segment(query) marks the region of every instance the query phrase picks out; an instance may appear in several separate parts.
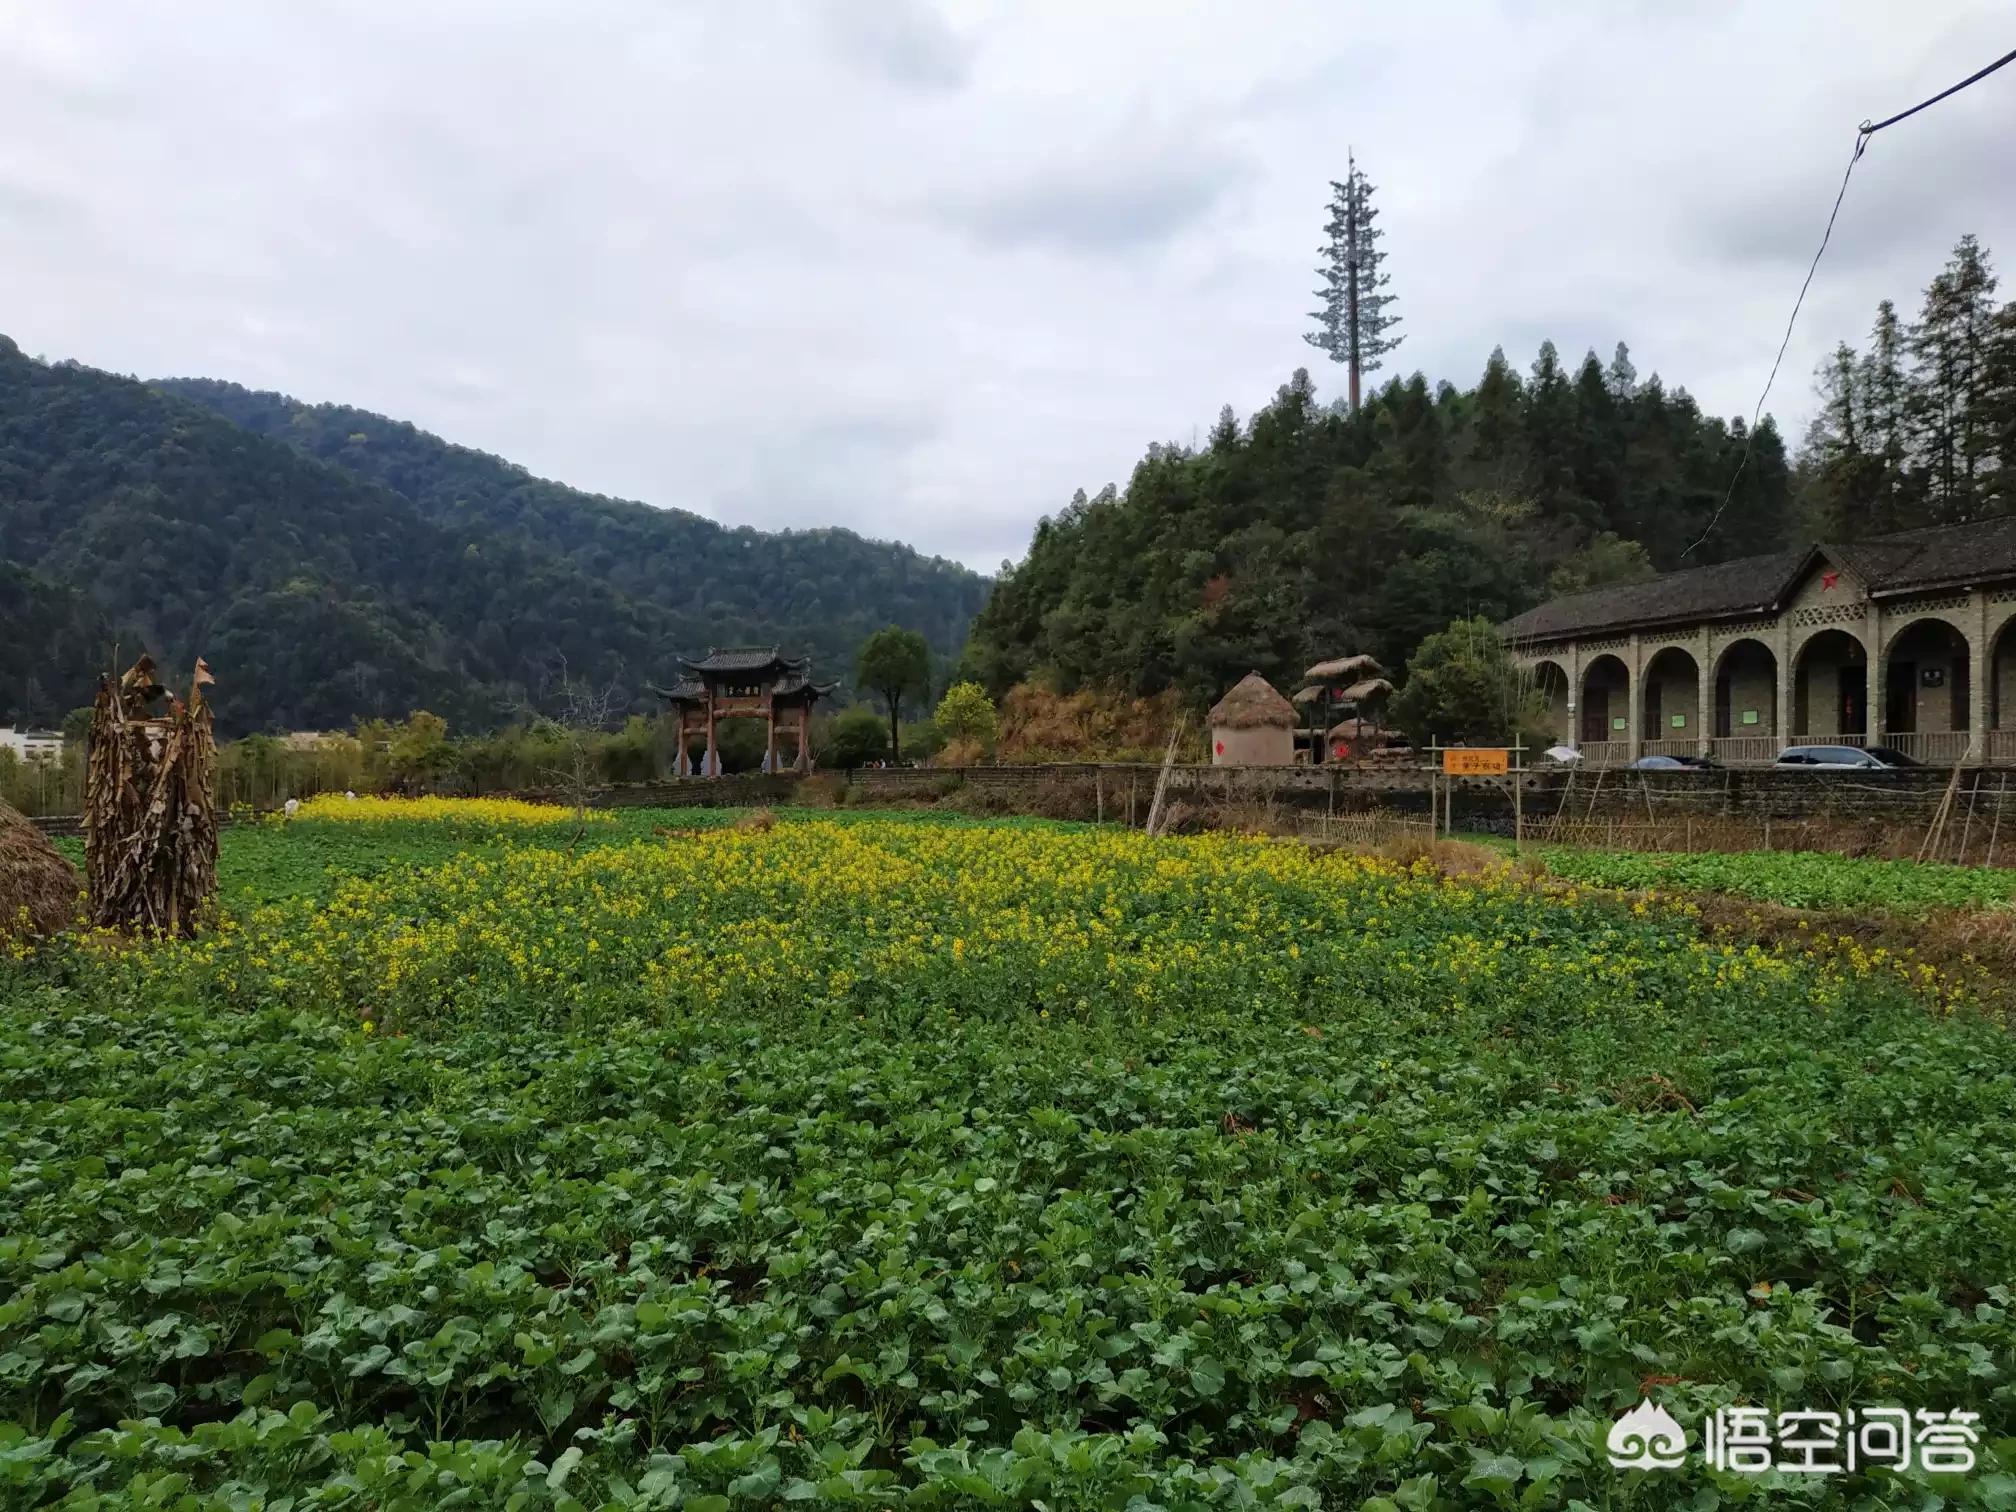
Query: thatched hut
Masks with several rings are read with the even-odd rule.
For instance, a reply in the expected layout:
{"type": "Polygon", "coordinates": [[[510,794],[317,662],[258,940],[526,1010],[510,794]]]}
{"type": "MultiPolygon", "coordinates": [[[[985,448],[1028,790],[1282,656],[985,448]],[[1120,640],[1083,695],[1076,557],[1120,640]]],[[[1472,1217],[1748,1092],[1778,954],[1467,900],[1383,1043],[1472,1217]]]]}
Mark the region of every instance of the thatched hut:
{"type": "Polygon", "coordinates": [[[1296,707],[1255,670],[1235,684],[1209,712],[1208,719],[1212,729],[1212,765],[1289,765],[1294,763],[1294,731],[1299,721],[1296,707]]]}
{"type": "Polygon", "coordinates": [[[0,944],[22,936],[50,935],[70,926],[76,919],[80,889],[79,873],[32,823],[5,803],[0,803],[0,944]]]}

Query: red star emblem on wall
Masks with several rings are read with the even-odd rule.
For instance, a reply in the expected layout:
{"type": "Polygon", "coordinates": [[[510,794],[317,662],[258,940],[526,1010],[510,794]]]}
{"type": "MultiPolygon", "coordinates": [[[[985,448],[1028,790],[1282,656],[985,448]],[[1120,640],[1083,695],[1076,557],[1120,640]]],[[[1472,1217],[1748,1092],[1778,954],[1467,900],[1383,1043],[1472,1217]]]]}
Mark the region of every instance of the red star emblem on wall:
{"type": "Polygon", "coordinates": [[[1821,576],[1823,591],[1832,591],[1838,584],[1840,573],[1836,571],[1824,571],[1821,576]]]}

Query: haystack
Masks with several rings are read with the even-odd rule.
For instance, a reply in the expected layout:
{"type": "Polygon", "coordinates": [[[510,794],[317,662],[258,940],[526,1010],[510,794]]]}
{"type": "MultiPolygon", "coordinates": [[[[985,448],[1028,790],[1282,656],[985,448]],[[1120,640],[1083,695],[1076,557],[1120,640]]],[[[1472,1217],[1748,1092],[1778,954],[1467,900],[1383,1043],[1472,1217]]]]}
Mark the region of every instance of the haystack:
{"type": "Polygon", "coordinates": [[[5,803],[0,803],[0,944],[23,935],[36,936],[59,932],[75,922],[81,880],[75,869],[33,824],[5,803]]]}
{"type": "Polygon", "coordinates": [[[1255,670],[1242,679],[1211,709],[1208,717],[1212,730],[1213,765],[1289,765],[1294,761],[1294,730],[1300,720],[1294,706],[1255,670]]]}
{"type": "Polygon", "coordinates": [[[153,659],[143,655],[116,684],[102,676],[91,725],[84,817],[91,920],[95,926],[135,932],[190,936],[213,905],[217,887],[216,753],[211,709],[202,689],[212,681],[207,664],[198,659],[188,701],[170,696],[156,678],[153,659]],[[166,713],[153,714],[152,705],[166,696],[166,713]]]}

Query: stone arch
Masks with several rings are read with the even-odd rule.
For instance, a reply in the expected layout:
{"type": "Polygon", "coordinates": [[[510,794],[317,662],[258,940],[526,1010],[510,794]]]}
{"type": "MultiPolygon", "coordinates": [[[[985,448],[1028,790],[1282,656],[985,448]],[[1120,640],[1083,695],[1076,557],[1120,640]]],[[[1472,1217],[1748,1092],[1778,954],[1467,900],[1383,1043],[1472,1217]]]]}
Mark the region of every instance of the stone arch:
{"type": "Polygon", "coordinates": [[[1887,735],[1901,737],[1946,734],[1970,731],[1975,703],[1972,647],[1965,630],[1946,614],[1922,614],[1901,624],[1886,640],[1883,659],[1887,686],[1884,727],[1887,735]]]}
{"type": "Polygon", "coordinates": [[[1738,637],[1720,648],[1712,660],[1710,730],[1717,739],[1777,737],[1778,686],[1781,673],[1776,654],[1765,640],[1749,636],[1738,637]],[[1746,723],[1749,714],[1757,717],[1746,723]]]}
{"type": "Polygon", "coordinates": [[[1792,655],[1792,736],[1793,740],[1861,743],[1870,729],[1868,703],[1871,690],[1867,650],[1859,636],[1839,627],[1818,628],[1801,640],[1792,655]]]}
{"type": "Polygon", "coordinates": [[[1592,657],[1584,666],[1579,694],[1580,714],[1580,744],[1607,741],[1627,741],[1631,735],[1632,678],[1629,666],[1621,656],[1606,652],[1592,657]],[[1616,721],[1624,721],[1624,728],[1616,728],[1616,721]]]}
{"type": "MultiPolygon", "coordinates": [[[[1991,732],[2016,731],[2016,633],[2016,614],[2010,614],[1991,630],[1984,663],[1980,673],[1981,693],[1980,703],[1984,717],[1984,728],[1991,732]]],[[[2002,759],[2002,751],[1989,752],[1991,759],[2002,759]]],[[[2016,737],[2007,742],[1994,742],[1998,745],[2016,745],[2016,737]]]]}
{"type": "Polygon", "coordinates": [[[1644,742],[1684,743],[1686,750],[1666,754],[1692,754],[1703,734],[1701,669],[1691,647],[1669,642],[1644,657],[1639,678],[1637,724],[1644,742]]]}
{"type": "Polygon", "coordinates": [[[1532,660],[1524,668],[1546,727],[1557,742],[1570,741],[1574,735],[1573,716],[1575,705],[1573,686],[1564,663],[1556,658],[1543,656],[1532,660]]]}

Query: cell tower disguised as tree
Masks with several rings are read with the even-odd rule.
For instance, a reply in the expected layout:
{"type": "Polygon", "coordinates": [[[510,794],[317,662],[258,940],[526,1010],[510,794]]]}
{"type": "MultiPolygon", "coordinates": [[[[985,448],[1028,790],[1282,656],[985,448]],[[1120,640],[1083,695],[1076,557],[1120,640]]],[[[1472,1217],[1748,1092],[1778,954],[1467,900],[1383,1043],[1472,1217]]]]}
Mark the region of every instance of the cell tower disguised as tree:
{"type": "Polygon", "coordinates": [[[1387,334],[1400,318],[1386,312],[1394,297],[1382,291],[1389,277],[1380,270],[1386,255],[1375,245],[1382,234],[1375,225],[1378,212],[1371,203],[1375,188],[1355,166],[1355,157],[1347,155],[1347,180],[1333,183],[1320,276],[1323,282],[1316,292],[1323,308],[1310,313],[1318,327],[1304,339],[1327,352],[1333,361],[1349,365],[1349,403],[1354,414],[1360,407],[1361,377],[1378,369],[1382,357],[1400,344],[1401,336],[1387,334]]]}

